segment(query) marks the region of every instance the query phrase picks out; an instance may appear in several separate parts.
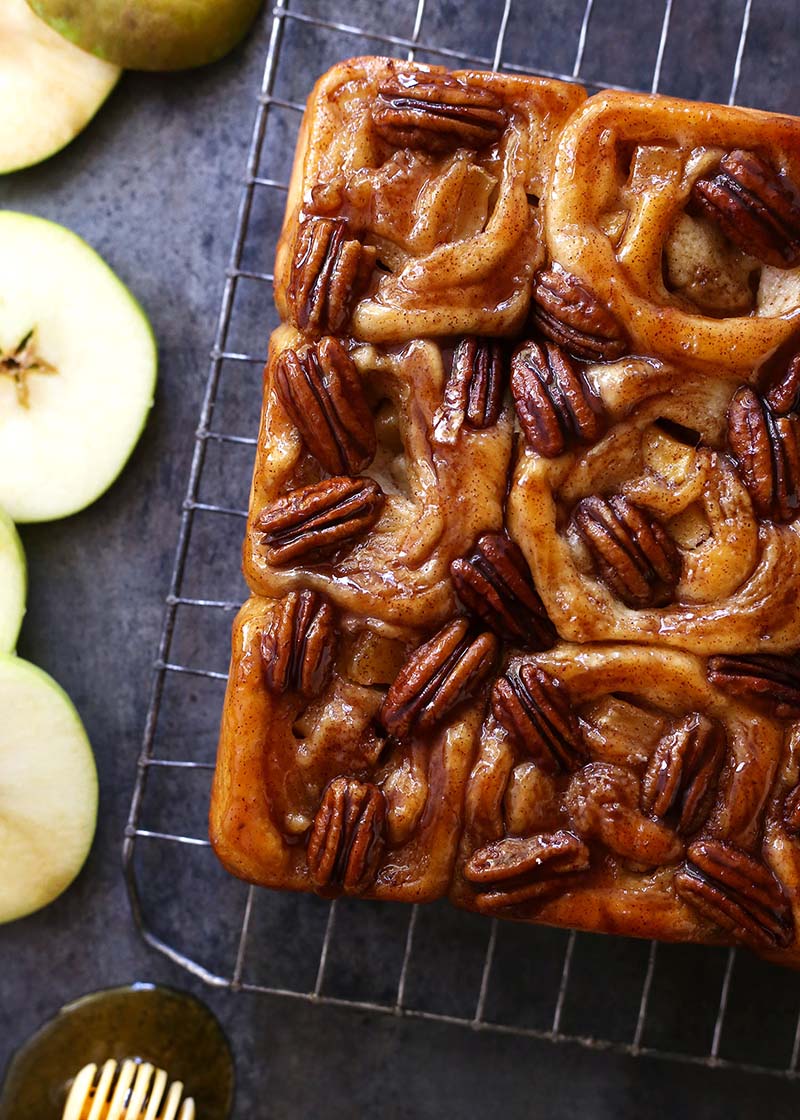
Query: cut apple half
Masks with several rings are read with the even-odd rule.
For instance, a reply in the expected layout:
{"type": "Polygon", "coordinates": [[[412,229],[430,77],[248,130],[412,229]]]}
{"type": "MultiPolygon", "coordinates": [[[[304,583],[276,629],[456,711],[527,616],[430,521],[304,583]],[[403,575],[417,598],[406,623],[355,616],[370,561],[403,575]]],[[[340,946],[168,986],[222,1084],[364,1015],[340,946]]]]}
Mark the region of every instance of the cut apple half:
{"type": "Polygon", "coordinates": [[[24,550],[14,523],[2,509],[0,509],[0,654],[14,651],[25,611],[25,606],[27,587],[27,571],[24,550]]]}
{"type": "Polygon", "coordinates": [[[97,816],[98,784],[92,749],[76,709],[59,685],[43,671],[12,655],[1,655],[0,660],[0,796],[0,924],[31,914],[55,899],[72,883],[84,864],[93,840],[97,816]]]}
{"type": "Polygon", "coordinates": [[[133,296],[105,263],[82,239],[60,225],[14,211],[0,211],[0,243],[9,266],[0,278],[0,503],[17,523],[52,520],[78,512],[100,496],[119,475],[139,437],[152,404],[157,370],[157,348],[148,320],[133,296]]]}
{"type": "Polygon", "coordinates": [[[119,68],[80,49],[60,36],[33,13],[24,0],[0,0],[0,174],[23,168],[39,162],[63,148],[88,124],[114,87],[121,72],[119,68]]]}

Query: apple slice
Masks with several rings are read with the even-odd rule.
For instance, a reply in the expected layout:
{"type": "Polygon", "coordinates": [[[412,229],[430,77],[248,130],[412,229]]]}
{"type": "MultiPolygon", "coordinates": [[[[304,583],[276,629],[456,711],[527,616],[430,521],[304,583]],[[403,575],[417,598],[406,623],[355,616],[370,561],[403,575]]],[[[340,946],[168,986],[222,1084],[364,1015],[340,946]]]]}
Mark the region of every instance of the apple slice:
{"type": "Polygon", "coordinates": [[[78,875],[90,850],[97,818],[98,784],[92,749],[77,711],[59,685],[43,671],[12,655],[1,655],[0,660],[0,806],[0,923],[11,921],[38,910],[59,896],[78,875]]]}
{"type": "Polygon", "coordinates": [[[0,653],[6,653],[14,650],[24,614],[27,588],[27,571],[24,550],[15,526],[13,522],[4,511],[0,508],[0,653]]]}
{"type": "Polygon", "coordinates": [[[68,144],[90,121],[116,84],[121,72],[119,68],[79,49],[65,40],[34,14],[24,0],[0,0],[0,174],[23,168],[42,161],[68,144]]]}
{"type": "Polygon", "coordinates": [[[100,496],[118,476],[140,435],[153,399],[157,368],[156,344],[149,324],[135,298],[102,260],[84,241],[60,225],[12,211],[0,211],[0,244],[9,267],[0,275],[0,503],[17,523],[57,519],[79,511],[100,496]]]}

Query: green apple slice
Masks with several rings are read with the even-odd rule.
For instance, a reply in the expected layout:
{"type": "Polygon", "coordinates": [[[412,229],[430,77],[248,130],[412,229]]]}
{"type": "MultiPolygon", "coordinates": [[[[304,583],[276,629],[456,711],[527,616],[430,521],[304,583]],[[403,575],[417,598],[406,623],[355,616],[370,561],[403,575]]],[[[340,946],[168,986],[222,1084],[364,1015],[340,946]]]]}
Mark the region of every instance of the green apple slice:
{"type": "Polygon", "coordinates": [[[0,503],[17,523],[57,519],[79,511],[100,496],[119,475],[139,437],[152,404],[157,368],[156,344],[149,323],[134,297],[103,261],[84,241],[63,227],[42,219],[10,211],[0,211],[0,243],[8,266],[0,278],[0,503]]]}
{"type": "Polygon", "coordinates": [[[57,31],[80,47],[127,69],[146,70],[172,70],[199,66],[222,58],[245,36],[263,0],[90,0],[29,0],[31,7],[57,31]]]}
{"type": "Polygon", "coordinates": [[[79,49],[61,37],[33,13],[24,0],[0,0],[0,175],[38,163],[63,148],[88,124],[116,84],[121,71],[115,66],[79,49]]]}
{"type": "Polygon", "coordinates": [[[92,750],[78,713],[60,686],[43,671],[12,655],[1,655],[0,660],[0,711],[3,717],[0,726],[0,923],[11,921],[38,910],[59,896],[78,875],[90,850],[97,819],[98,783],[92,750]]]}
{"type": "Polygon", "coordinates": [[[0,509],[0,653],[10,652],[14,650],[25,611],[25,604],[27,588],[27,571],[24,550],[14,523],[2,509],[0,509]]]}

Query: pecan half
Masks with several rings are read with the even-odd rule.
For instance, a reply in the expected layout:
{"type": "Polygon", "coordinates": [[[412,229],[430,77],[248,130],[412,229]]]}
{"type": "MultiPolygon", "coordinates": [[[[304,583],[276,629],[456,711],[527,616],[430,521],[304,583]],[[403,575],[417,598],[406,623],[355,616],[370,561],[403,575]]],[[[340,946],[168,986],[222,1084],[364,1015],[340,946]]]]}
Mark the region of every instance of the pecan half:
{"type": "Polygon", "coordinates": [[[467,619],[459,618],[451,622],[415,651],[406,662],[388,691],[379,713],[379,719],[388,733],[399,738],[430,730],[459,702],[476,694],[493,668],[498,652],[497,639],[490,632],[472,636],[467,619]]]}
{"type": "Polygon", "coordinates": [[[582,499],[573,511],[572,524],[588,551],[597,574],[620,600],[630,607],[662,606],[671,601],[681,573],[681,557],[675,544],[659,520],[623,496],[616,494],[607,499],[596,495],[582,499]]]}
{"type": "Polygon", "coordinates": [[[302,220],[298,225],[287,295],[292,321],[301,330],[338,333],[342,331],[348,321],[353,304],[367,285],[375,263],[376,251],[373,246],[365,246],[358,240],[347,236],[348,231],[345,219],[311,216],[302,220]]]}
{"type": "Polygon", "coordinates": [[[324,689],[330,677],[335,649],[336,634],[333,608],[325,598],[314,590],[291,591],[274,610],[269,625],[262,635],[261,651],[264,680],[269,691],[276,694],[296,692],[307,698],[314,698],[324,689]]]}
{"type": "Polygon", "coordinates": [[[550,342],[540,345],[532,340],[520,346],[511,360],[511,390],[522,429],[531,448],[546,459],[560,456],[574,444],[595,442],[603,434],[605,427],[602,403],[587,382],[583,374],[560,346],[550,342]]]}
{"type": "Polygon", "coordinates": [[[268,562],[278,565],[286,564],[296,559],[337,549],[372,527],[380,515],[384,501],[384,495],[378,483],[368,478],[353,478],[338,476],[297,489],[273,501],[258,516],[256,528],[262,535],[264,553],[268,562]]]}
{"type": "Polygon", "coordinates": [[[288,349],[280,355],[275,368],[275,385],[277,394],[285,410],[299,431],[306,447],[328,473],[356,475],[368,465],[376,453],[376,434],[374,420],[367,401],[362,381],[350,356],[340,343],[328,336],[313,344],[305,344],[296,350],[288,349]]]}
{"type": "Polygon", "coordinates": [[[785,797],[783,809],[783,819],[786,829],[792,833],[796,834],[800,833],[800,783],[785,797]]]}
{"type": "Polygon", "coordinates": [[[501,638],[528,649],[542,650],[554,646],[557,635],[531,577],[528,565],[519,547],[502,533],[487,533],[480,537],[471,555],[451,562],[450,571],[457,594],[468,610],[486,624],[501,638]]]}
{"type": "Polygon", "coordinates": [[[562,346],[573,356],[590,361],[614,360],[626,354],[628,342],[624,329],[614,313],[595,296],[578,278],[566,272],[557,264],[551,268],[538,272],[533,281],[531,315],[534,323],[545,337],[562,346]]]}
{"type": "Polygon", "coordinates": [[[797,190],[786,183],[769,163],[751,151],[733,150],[721,160],[718,173],[712,177],[697,180],[692,189],[692,200],[705,217],[715,223],[726,237],[743,252],[778,268],[793,268],[800,264],[800,207],[797,200],[797,190]]]}
{"type": "Polygon", "coordinates": [[[340,776],[329,783],[324,792],[310,832],[307,850],[307,861],[312,882],[320,889],[338,885],[346,894],[362,893],[374,880],[384,847],[386,808],[384,795],[375,785],[350,777],[340,776]]]}
{"type": "Polygon", "coordinates": [[[688,835],[699,829],[710,812],[719,775],[726,754],[726,737],[722,724],[695,711],[677,722],[668,733],[661,738],[652,756],[642,783],[641,805],[644,811],[673,824],[681,834],[688,835]]]}
{"type": "Polygon", "coordinates": [[[530,753],[541,767],[551,773],[576,770],[586,762],[587,756],[577,718],[564,685],[535,664],[524,664],[518,669],[510,670],[496,681],[492,694],[492,710],[495,717],[516,744],[530,753]]]}
{"type": "Polygon", "coordinates": [[[461,340],[454,353],[450,375],[444,391],[444,410],[456,419],[459,428],[464,424],[472,429],[484,430],[496,424],[501,412],[504,387],[504,368],[502,344],[492,339],[469,336],[461,340]]]}
{"type": "Polygon", "coordinates": [[[800,407],[800,349],[798,349],[786,364],[781,374],[769,390],[766,397],[767,404],[777,414],[783,416],[795,411],[800,407]]]}
{"type": "Polygon", "coordinates": [[[758,515],[772,520],[786,522],[794,519],[800,506],[800,419],[796,415],[776,416],[761,396],[746,384],[737,390],[730,403],[727,416],[729,445],[758,515]]]}
{"type": "Polygon", "coordinates": [[[477,150],[498,141],[505,127],[506,119],[500,98],[486,88],[468,85],[452,76],[427,75],[419,79],[409,75],[400,75],[379,85],[377,100],[372,109],[372,120],[377,133],[394,147],[420,149],[435,153],[446,152],[461,147],[477,150]]]}
{"type": "Polygon", "coordinates": [[[582,872],[588,869],[590,860],[589,848],[571,832],[559,831],[523,837],[510,837],[490,843],[476,851],[465,864],[463,872],[464,878],[484,892],[476,895],[476,906],[483,910],[501,909],[549,893],[567,885],[563,877],[571,873],[582,872]]]}
{"type": "Polygon", "coordinates": [[[688,849],[686,865],[675,875],[675,889],[680,896],[713,922],[754,948],[767,949],[787,946],[793,938],[794,928],[791,908],[780,883],[765,864],[730,843],[708,839],[696,840],[688,849]]]}
{"type": "Polygon", "coordinates": [[[716,655],[708,659],[707,673],[709,681],[724,692],[751,701],[755,700],[765,704],[771,712],[779,718],[794,719],[800,717],[800,660],[795,656],[775,654],[747,654],[743,655],[716,655]]]}

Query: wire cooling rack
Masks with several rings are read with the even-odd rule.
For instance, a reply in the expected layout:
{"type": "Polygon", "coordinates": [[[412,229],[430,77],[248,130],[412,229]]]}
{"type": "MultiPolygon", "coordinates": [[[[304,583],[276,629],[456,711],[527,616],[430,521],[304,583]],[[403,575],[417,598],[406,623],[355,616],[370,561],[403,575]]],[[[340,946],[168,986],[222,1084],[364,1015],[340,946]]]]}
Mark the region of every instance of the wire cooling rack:
{"type": "Polygon", "coordinates": [[[650,943],[496,922],[438,905],[417,908],[289,895],[248,887],[222,873],[207,842],[206,815],[233,613],[247,593],[239,573],[239,550],[258,424],[261,368],[275,317],[269,284],[295,139],[305,98],[315,77],[343,57],[372,53],[580,80],[592,90],[608,85],[792,110],[794,0],[661,0],[391,0],[280,0],[265,15],[270,28],[263,82],[253,98],[254,124],[244,169],[244,182],[185,498],[135,789],[124,844],[124,864],[135,921],[148,944],[211,985],[435,1020],[594,1047],[797,1078],[800,1053],[800,977],[734,950],[650,943]]]}

